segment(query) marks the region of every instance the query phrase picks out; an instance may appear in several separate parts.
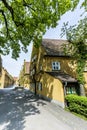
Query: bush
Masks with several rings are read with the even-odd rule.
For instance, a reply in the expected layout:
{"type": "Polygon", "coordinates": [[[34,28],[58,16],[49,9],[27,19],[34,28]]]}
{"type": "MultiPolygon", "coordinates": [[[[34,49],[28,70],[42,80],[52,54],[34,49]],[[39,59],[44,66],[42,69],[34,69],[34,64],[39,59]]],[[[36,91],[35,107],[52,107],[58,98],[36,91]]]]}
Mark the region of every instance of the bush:
{"type": "Polygon", "coordinates": [[[85,115],[83,116],[87,117],[87,97],[74,95],[68,95],[64,98],[66,99],[68,109],[73,112],[77,113],[81,115],[85,115]]]}

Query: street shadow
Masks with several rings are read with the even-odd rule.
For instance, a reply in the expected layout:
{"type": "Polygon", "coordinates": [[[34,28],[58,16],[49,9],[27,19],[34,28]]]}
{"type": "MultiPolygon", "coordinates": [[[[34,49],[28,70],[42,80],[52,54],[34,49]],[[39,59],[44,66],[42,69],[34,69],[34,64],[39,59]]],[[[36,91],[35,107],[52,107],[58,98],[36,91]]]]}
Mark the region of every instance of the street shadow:
{"type": "Polygon", "coordinates": [[[40,105],[44,106],[42,105],[46,105],[46,103],[45,103],[37,97],[32,94],[31,93],[26,96],[26,94],[16,91],[18,92],[14,93],[15,92],[8,94],[10,93],[6,94],[6,93],[1,95],[0,93],[0,127],[1,125],[0,130],[23,130],[25,127],[25,122],[26,122],[25,118],[31,116],[31,115],[33,116],[37,114],[40,114],[40,110],[38,106],[40,105]]]}

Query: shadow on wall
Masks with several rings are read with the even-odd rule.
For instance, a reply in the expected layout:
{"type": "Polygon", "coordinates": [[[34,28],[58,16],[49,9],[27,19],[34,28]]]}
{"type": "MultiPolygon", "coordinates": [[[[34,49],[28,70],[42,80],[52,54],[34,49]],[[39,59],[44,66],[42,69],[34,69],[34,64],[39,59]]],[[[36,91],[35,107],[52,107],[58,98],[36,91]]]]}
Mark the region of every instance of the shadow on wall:
{"type": "Polygon", "coordinates": [[[85,93],[87,98],[87,88],[85,88],[85,93]]]}
{"type": "Polygon", "coordinates": [[[43,88],[44,90],[43,95],[47,97],[49,100],[50,101],[52,101],[50,100],[54,98],[53,97],[54,85],[53,87],[54,79],[49,75],[48,77],[48,73],[44,78],[45,83],[44,81],[43,85],[44,87],[43,88]]]}
{"type": "Polygon", "coordinates": [[[2,128],[0,127],[1,130],[23,130],[25,127],[25,117],[33,115],[40,114],[40,110],[38,108],[39,105],[46,105],[46,104],[38,99],[38,97],[32,96],[33,95],[27,96],[28,97],[22,95],[22,98],[20,94],[19,95],[17,94],[8,94],[10,93],[6,94],[7,93],[1,95],[0,93],[0,125],[3,126],[2,128]]]}
{"type": "MultiPolygon", "coordinates": [[[[47,76],[45,76],[43,80],[44,80],[43,83],[44,81],[43,86],[44,91],[43,89],[44,92],[42,94],[45,96],[51,98],[49,99],[53,99],[54,95],[53,94],[54,91],[56,91],[54,87],[55,87],[54,84],[54,79],[47,76]]],[[[75,67],[75,63],[71,64],[72,62],[72,60],[70,59],[66,59],[62,58],[64,59],[59,59],[59,61],[61,64],[61,71],[65,72],[65,73],[69,74],[73,77],[75,78],[76,76],[75,68],[73,67],[75,67]]],[[[49,66],[52,64],[50,62],[47,63],[49,64],[43,67],[47,67],[45,70],[49,68],[46,66],[49,66]]]]}
{"type": "Polygon", "coordinates": [[[62,68],[65,73],[69,74],[73,77],[76,78],[76,73],[75,62],[71,60],[72,61],[66,60],[62,60],[61,62],[62,68]]]}

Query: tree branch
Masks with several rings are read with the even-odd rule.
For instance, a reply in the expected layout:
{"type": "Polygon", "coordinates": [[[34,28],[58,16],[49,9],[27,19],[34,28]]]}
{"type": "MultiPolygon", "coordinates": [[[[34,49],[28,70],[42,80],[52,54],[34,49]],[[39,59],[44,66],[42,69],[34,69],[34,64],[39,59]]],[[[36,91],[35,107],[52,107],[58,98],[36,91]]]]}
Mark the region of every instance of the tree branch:
{"type": "Polygon", "coordinates": [[[6,0],[2,0],[2,1],[6,8],[10,11],[12,18],[12,19],[17,27],[19,26],[23,26],[24,24],[24,22],[21,22],[15,21],[14,16],[14,11],[12,7],[8,4],[6,0]]]}
{"type": "Polygon", "coordinates": [[[0,9],[0,14],[1,12],[4,18],[6,28],[7,32],[7,37],[8,35],[8,25],[6,17],[4,11],[0,9]]]}
{"type": "Polygon", "coordinates": [[[12,16],[12,20],[14,21],[14,11],[12,7],[10,6],[9,5],[6,0],[2,0],[2,1],[5,6],[10,12],[12,16]]]}
{"type": "Polygon", "coordinates": [[[31,7],[32,4],[31,3],[29,4],[24,1],[26,0],[23,0],[23,6],[27,7],[33,10],[33,11],[37,11],[35,9],[31,7]]]}

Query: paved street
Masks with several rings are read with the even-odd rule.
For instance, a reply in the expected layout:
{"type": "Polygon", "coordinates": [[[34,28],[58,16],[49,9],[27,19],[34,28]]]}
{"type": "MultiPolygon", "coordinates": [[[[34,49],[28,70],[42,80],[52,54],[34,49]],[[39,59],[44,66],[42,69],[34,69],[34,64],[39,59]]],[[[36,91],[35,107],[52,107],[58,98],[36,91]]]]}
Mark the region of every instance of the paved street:
{"type": "Polygon", "coordinates": [[[27,90],[21,90],[7,89],[3,89],[5,90],[0,90],[0,130],[87,130],[87,121],[85,121],[75,116],[70,113],[63,110],[63,109],[52,103],[47,102],[43,100],[39,99],[33,95],[27,90]]]}

